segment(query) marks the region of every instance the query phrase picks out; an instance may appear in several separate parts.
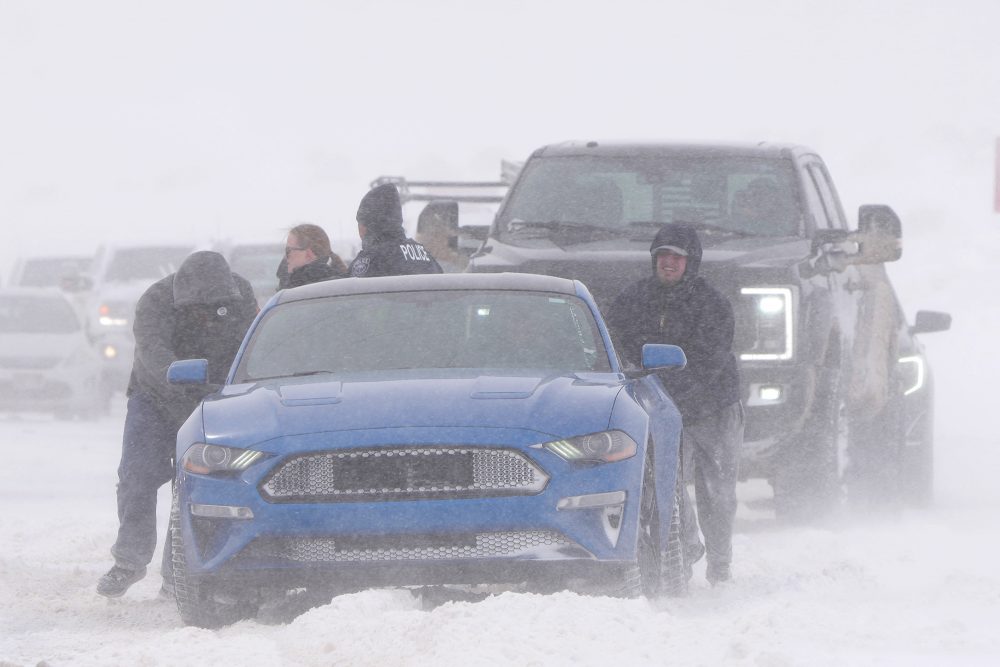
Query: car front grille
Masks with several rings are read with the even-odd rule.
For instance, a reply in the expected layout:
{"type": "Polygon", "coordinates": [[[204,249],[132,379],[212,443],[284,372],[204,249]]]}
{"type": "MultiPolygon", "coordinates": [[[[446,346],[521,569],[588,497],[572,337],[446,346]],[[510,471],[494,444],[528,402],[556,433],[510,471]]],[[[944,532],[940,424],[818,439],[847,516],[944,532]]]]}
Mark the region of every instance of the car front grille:
{"type": "Polygon", "coordinates": [[[572,549],[575,545],[559,533],[551,531],[505,531],[458,536],[407,536],[332,538],[292,538],[265,540],[253,544],[244,552],[243,557],[266,559],[276,558],[305,563],[341,562],[376,562],[495,558],[511,558],[552,551],[572,549]]]}
{"type": "Polygon", "coordinates": [[[540,493],[549,477],[530,460],[519,452],[510,449],[443,446],[415,447],[373,448],[305,454],[286,461],[261,484],[260,491],[265,500],[273,502],[339,502],[484,497],[540,493]]]}

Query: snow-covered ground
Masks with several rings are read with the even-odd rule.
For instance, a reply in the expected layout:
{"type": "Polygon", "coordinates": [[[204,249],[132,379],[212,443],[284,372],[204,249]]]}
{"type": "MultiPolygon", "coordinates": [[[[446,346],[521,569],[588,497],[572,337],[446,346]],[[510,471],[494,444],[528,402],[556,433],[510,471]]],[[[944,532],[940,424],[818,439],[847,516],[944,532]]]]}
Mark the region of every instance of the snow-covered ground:
{"type": "MultiPolygon", "coordinates": [[[[950,294],[955,330],[927,338],[938,380],[938,496],[934,508],[891,516],[843,516],[822,527],[790,527],[775,523],[768,485],[756,480],[742,484],[735,548],[735,583],[712,590],[698,569],[690,597],[654,602],[560,594],[548,596],[505,594],[476,603],[450,602],[427,612],[406,591],[378,590],[345,596],[293,618],[281,609],[218,631],[182,627],[172,600],[158,599],[159,577],[153,572],[117,602],[97,597],[93,585],[110,563],[108,551],[116,530],[114,487],[124,406],[97,423],[59,422],[42,417],[0,418],[0,659],[3,665],[421,665],[751,665],[758,667],[801,665],[1000,665],[1000,569],[996,564],[1000,502],[1000,443],[990,427],[989,378],[996,370],[987,333],[1000,330],[997,313],[980,306],[979,296],[1000,277],[991,260],[996,244],[989,236],[976,252],[966,254],[965,266],[944,282],[915,258],[894,268],[902,290],[938,306],[950,294]]],[[[167,497],[161,492],[161,524],[165,522],[167,497]]]]}

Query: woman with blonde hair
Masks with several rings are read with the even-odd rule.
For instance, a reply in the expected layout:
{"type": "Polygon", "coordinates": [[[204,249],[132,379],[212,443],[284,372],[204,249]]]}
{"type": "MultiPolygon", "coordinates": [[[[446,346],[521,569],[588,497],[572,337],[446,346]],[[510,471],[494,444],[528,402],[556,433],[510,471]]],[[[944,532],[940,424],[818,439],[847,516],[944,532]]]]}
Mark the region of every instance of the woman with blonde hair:
{"type": "Polygon", "coordinates": [[[287,271],[278,270],[279,289],[296,287],[316,282],[347,276],[347,268],[341,258],[332,251],[328,236],[324,230],[316,224],[302,223],[290,228],[286,240],[284,266],[287,271]]]}

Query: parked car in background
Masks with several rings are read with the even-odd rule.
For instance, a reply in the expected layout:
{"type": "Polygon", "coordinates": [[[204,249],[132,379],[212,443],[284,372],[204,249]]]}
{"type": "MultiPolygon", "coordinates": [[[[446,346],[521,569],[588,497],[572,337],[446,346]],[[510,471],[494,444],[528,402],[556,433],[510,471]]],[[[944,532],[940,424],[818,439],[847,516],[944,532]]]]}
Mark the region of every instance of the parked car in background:
{"type": "Polygon", "coordinates": [[[51,412],[61,418],[80,417],[93,418],[108,412],[110,394],[102,380],[102,361],[88,339],[77,312],[65,295],[55,288],[10,288],[0,289],[0,411],[34,411],[51,412]]]}
{"type": "Polygon", "coordinates": [[[223,242],[216,245],[215,249],[226,257],[232,271],[250,281],[259,305],[263,305],[277,290],[278,279],[275,273],[284,256],[284,240],[277,242],[223,242]]]}
{"type": "MultiPolygon", "coordinates": [[[[282,291],[267,305],[251,328],[222,390],[204,400],[177,433],[177,472],[170,522],[176,601],[184,623],[207,627],[233,622],[291,589],[341,592],[374,586],[491,585],[546,591],[568,588],[625,595],[679,593],[687,586],[681,562],[676,480],[681,422],[677,411],[652,370],[684,366],[684,353],[673,345],[646,345],[642,369],[623,373],[594,300],[580,282],[543,276],[447,274],[334,280],[282,291]]],[[[175,384],[206,382],[205,360],[175,361],[167,376],[175,384]]]]}
{"type": "Polygon", "coordinates": [[[886,205],[861,205],[855,223],[850,225],[823,159],[808,147],[767,143],[751,144],[609,143],[592,141],[555,144],[539,148],[527,160],[499,210],[488,237],[469,262],[469,272],[521,271],[583,280],[603,308],[628,285],[651,274],[650,242],[663,223],[687,224],[698,231],[705,249],[699,273],[731,300],[736,319],[735,349],[740,365],[747,416],[742,474],[769,479],[774,488],[776,511],[782,518],[807,519],[824,514],[845,498],[865,504],[890,504],[902,499],[925,503],[931,497],[933,478],[933,386],[928,365],[915,334],[946,330],[951,320],[945,312],[917,311],[915,326],[908,326],[884,265],[901,257],[901,221],[886,205]]]}
{"type": "Polygon", "coordinates": [[[59,287],[67,291],[76,292],[89,288],[91,282],[86,278],[93,260],[93,256],[79,255],[66,255],[64,256],[43,256],[18,258],[13,267],[8,285],[12,287],[59,287]]]}
{"type": "Polygon", "coordinates": [[[187,256],[196,249],[194,244],[156,244],[128,245],[110,244],[101,247],[96,255],[91,272],[93,287],[88,299],[85,318],[87,333],[104,361],[104,376],[106,384],[115,391],[122,391],[126,388],[133,360],[134,344],[132,329],[135,306],[140,296],[153,282],[176,271],[187,256]]]}

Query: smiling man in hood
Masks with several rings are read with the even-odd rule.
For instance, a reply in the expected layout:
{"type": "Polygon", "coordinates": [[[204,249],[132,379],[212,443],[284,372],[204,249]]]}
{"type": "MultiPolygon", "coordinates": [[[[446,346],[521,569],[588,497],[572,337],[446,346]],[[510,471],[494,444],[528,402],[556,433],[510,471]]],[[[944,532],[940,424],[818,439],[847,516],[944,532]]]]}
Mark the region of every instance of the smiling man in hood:
{"type": "Polygon", "coordinates": [[[659,377],[683,416],[682,451],[693,464],[698,519],[706,542],[703,548],[698,535],[698,526],[688,500],[684,504],[685,559],[690,567],[707,548],[708,562],[706,576],[713,585],[730,579],[732,527],[737,505],[735,489],[743,437],[744,414],[739,395],[740,379],[733,349],[734,313],[727,299],[698,275],[702,256],[702,245],[695,229],[679,224],[666,224],[658,231],[650,247],[652,275],[626,288],[613,302],[606,319],[622,361],[639,366],[644,343],[663,343],[681,346],[688,359],[686,368],[661,372],[659,377]]]}
{"type": "MultiPolygon", "coordinates": [[[[245,334],[258,308],[250,282],[233,273],[222,255],[204,250],[189,255],[177,271],[150,286],[138,301],[134,320],[135,354],[127,394],[128,399],[117,491],[119,526],[117,539],[111,551],[116,564],[98,581],[97,592],[107,597],[118,597],[144,576],[156,544],[156,498],[159,487],[174,478],[173,457],[177,430],[205,395],[222,384],[245,334]],[[208,359],[210,385],[177,386],[167,383],[167,369],[173,361],[191,358],[208,359]]],[[[164,550],[163,573],[165,590],[172,590],[170,548],[164,550]]]]}

